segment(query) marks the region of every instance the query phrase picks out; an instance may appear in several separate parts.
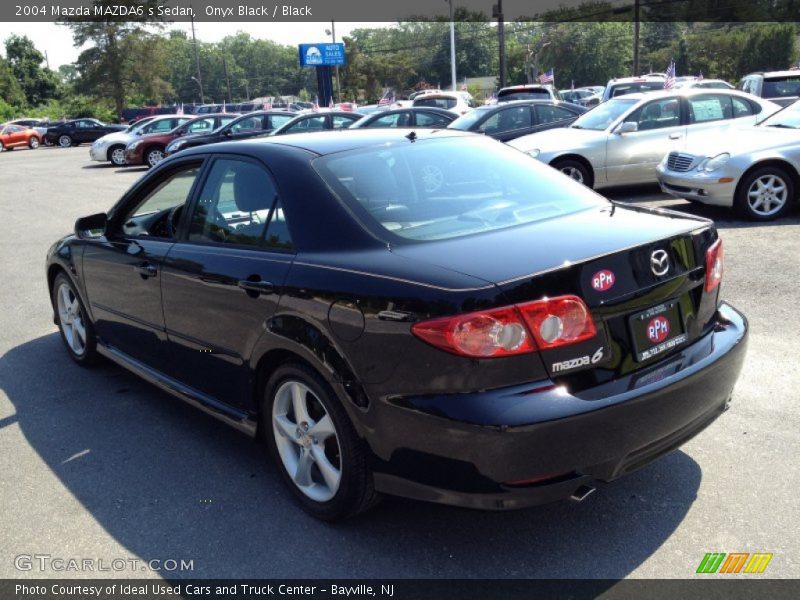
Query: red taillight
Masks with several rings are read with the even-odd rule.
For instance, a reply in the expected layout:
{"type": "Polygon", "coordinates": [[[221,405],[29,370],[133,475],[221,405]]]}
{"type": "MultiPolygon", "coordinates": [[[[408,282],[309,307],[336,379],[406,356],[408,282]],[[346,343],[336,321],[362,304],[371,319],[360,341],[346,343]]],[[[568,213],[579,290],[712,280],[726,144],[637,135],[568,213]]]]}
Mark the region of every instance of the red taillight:
{"type": "Polygon", "coordinates": [[[501,308],[430,320],[414,324],[411,329],[414,335],[434,346],[458,355],[479,358],[491,358],[515,355],[570,344],[593,337],[597,332],[586,305],[577,296],[562,296],[501,308]]]}
{"type": "Polygon", "coordinates": [[[724,253],[721,239],[719,239],[709,247],[706,254],[705,292],[709,292],[715,289],[721,282],[723,274],[724,253]]]}
{"type": "Polygon", "coordinates": [[[411,328],[414,335],[436,347],[459,355],[482,358],[507,356],[529,352],[535,349],[528,332],[519,313],[514,306],[497,309],[470,313],[416,323],[411,328]]]}
{"type": "Polygon", "coordinates": [[[554,298],[531,302],[518,306],[540,349],[547,349],[570,344],[589,339],[596,335],[595,325],[584,302],[576,296],[562,296],[554,298]]]}

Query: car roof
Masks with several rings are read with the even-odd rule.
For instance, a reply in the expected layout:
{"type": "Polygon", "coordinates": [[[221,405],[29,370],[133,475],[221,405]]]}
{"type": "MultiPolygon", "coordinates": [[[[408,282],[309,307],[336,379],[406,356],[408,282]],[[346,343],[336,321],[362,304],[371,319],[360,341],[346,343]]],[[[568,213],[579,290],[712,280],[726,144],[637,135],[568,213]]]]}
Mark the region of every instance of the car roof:
{"type": "Polygon", "coordinates": [[[645,82],[649,83],[654,82],[664,82],[665,78],[661,76],[655,75],[644,75],[646,76],[631,77],[617,78],[611,79],[608,83],[608,85],[619,84],[635,83],[640,82],[645,82]]]}
{"type": "Polygon", "coordinates": [[[777,77],[800,77],[800,69],[793,69],[789,70],[774,71],[762,72],[754,72],[744,76],[744,77],[753,76],[763,76],[764,78],[777,77]]]}
{"type": "Polygon", "coordinates": [[[549,98],[543,99],[533,99],[513,100],[500,104],[482,105],[475,108],[474,110],[482,110],[484,111],[506,109],[515,106],[540,105],[565,105],[569,107],[576,107],[577,105],[570,103],[549,98]]]}
{"type": "MultiPolygon", "coordinates": [[[[281,136],[260,137],[214,145],[221,150],[226,148],[237,152],[247,149],[257,154],[260,149],[276,144],[306,150],[318,155],[325,155],[363,148],[412,143],[409,137],[412,131],[415,135],[413,141],[454,137],[475,137],[474,133],[448,129],[397,128],[377,129],[364,128],[362,129],[345,129],[321,132],[303,133],[281,136]]],[[[187,153],[194,150],[202,152],[202,147],[183,152],[187,153]]]]}
{"type": "Polygon", "coordinates": [[[686,88],[682,87],[669,90],[656,90],[649,92],[637,92],[629,94],[619,95],[609,100],[629,99],[640,100],[647,99],[649,100],[661,98],[676,97],[684,97],[711,94],[724,94],[747,98],[751,100],[759,99],[750,94],[732,89],[718,89],[686,88]]]}
{"type": "Polygon", "coordinates": [[[529,89],[550,89],[552,86],[545,84],[539,84],[531,83],[529,84],[522,84],[513,86],[509,86],[499,89],[498,93],[506,91],[515,91],[529,89]]]}
{"type": "Polygon", "coordinates": [[[463,99],[464,97],[463,92],[434,92],[436,93],[431,93],[420,96],[414,99],[414,102],[423,98],[423,96],[425,100],[434,99],[438,97],[442,98],[457,99],[463,99]]]}

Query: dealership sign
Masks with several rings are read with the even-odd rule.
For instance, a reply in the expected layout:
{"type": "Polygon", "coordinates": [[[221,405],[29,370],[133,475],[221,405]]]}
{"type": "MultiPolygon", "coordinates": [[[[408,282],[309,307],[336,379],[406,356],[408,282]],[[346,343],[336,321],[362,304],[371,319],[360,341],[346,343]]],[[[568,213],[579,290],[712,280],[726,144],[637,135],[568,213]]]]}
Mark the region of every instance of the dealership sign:
{"type": "Polygon", "coordinates": [[[299,57],[301,66],[332,66],[345,64],[345,52],[343,43],[320,43],[316,44],[299,44],[299,57]]]}

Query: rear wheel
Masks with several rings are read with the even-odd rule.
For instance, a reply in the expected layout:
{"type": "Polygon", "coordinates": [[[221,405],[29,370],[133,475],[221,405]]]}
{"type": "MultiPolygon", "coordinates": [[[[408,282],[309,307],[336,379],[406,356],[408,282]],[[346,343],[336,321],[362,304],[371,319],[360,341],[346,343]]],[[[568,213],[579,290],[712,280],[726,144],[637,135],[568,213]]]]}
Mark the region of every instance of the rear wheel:
{"type": "Polygon", "coordinates": [[[52,301],[61,337],[71,357],[80,365],[87,366],[94,364],[97,360],[96,339],[92,323],[88,318],[85,308],[70,279],[63,273],[59,273],[55,279],[52,290],[52,301]]]}
{"type": "Polygon", "coordinates": [[[573,159],[566,159],[553,162],[552,167],[557,169],[570,178],[591,188],[593,187],[593,176],[589,169],[582,163],[573,159]]]}
{"type": "Polygon", "coordinates": [[[152,148],[147,150],[144,157],[145,163],[148,167],[153,167],[157,165],[164,157],[164,153],[162,148],[152,148]]]}
{"type": "Polygon", "coordinates": [[[290,363],[278,368],[265,385],[261,419],[261,424],[268,446],[286,484],[295,498],[307,512],[318,518],[329,521],[339,520],[358,514],[373,505],[377,501],[363,443],[358,437],[345,411],[325,381],[311,369],[299,363],[290,363]]]}
{"type": "Polygon", "coordinates": [[[58,145],[63,148],[67,148],[73,146],[73,139],[67,134],[59,136],[58,141],[58,145]]]}
{"type": "Polygon", "coordinates": [[[125,154],[125,150],[124,146],[115,146],[110,148],[107,155],[108,159],[113,165],[118,166],[126,166],[125,154]]]}
{"type": "Polygon", "coordinates": [[[753,171],[744,178],[738,187],[734,201],[734,208],[742,216],[752,220],[764,221],[774,219],[785,213],[795,196],[793,179],[783,170],[776,167],[763,167],[753,171]]]}
{"type": "Polygon", "coordinates": [[[39,147],[40,143],[38,138],[34,136],[33,136],[29,139],[28,144],[31,150],[32,149],[36,149],[39,147]]]}

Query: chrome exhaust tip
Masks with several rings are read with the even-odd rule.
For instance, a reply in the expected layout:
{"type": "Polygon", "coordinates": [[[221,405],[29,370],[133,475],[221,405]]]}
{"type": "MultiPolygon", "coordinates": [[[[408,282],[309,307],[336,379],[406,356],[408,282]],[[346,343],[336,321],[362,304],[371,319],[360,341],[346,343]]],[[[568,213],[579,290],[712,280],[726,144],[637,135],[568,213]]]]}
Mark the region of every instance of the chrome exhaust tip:
{"type": "Polygon", "coordinates": [[[570,497],[570,500],[577,502],[581,502],[583,501],[594,492],[597,491],[595,487],[587,485],[582,485],[574,491],[570,497]]]}

